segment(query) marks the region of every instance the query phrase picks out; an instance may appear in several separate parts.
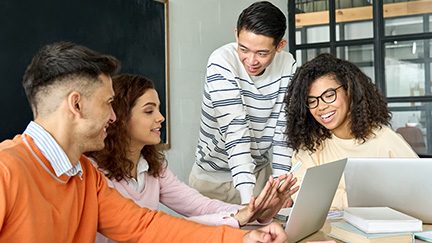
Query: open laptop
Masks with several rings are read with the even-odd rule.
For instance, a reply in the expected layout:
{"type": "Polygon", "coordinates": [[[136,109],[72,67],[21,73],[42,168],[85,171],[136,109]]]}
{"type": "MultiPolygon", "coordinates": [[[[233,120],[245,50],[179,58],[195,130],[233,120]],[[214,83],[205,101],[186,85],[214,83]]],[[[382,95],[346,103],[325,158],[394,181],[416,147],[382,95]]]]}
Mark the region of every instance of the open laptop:
{"type": "Polygon", "coordinates": [[[346,164],[346,159],[344,159],[314,167],[307,169],[301,185],[285,226],[285,230],[288,236],[288,242],[296,242],[312,234],[321,229],[324,224],[343,172],[346,164]]]}
{"type": "Polygon", "coordinates": [[[412,216],[421,220],[425,223],[432,223],[432,159],[408,158],[349,158],[345,170],[345,177],[348,205],[352,207],[387,206],[412,216]]]}

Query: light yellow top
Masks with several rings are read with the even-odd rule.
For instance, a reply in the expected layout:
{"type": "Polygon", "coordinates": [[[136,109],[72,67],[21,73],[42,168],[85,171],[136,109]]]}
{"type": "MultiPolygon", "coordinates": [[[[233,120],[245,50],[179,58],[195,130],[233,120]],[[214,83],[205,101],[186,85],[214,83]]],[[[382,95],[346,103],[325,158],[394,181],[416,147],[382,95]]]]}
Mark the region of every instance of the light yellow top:
{"type": "MultiPolygon", "coordinates": [[[[350,157],[353,158],[357,157],[368,158],[394,158],[409,157],[413,158],[418,157],[411,147],[400,135],[396,133],[390,128],[385,126],[381,129],[375,131],[373,137],[369,138],[366,142],[362,143],[354,139],[340,139],[334,135],[330,138],[323,141],[321,148],[313,153],[306,150],[300,150],[294,153],[292,161],[293,166],[299,161],[303,162],[301,168],[294,173],[298,180],[299,186],[302,181],[304,174],[308,168],[346,158],[350,157]]],[[[343,208],[348,206],[346,194],[344,177],[342,177],[332,204],[331,210],[342,210],[343,208]]]]}

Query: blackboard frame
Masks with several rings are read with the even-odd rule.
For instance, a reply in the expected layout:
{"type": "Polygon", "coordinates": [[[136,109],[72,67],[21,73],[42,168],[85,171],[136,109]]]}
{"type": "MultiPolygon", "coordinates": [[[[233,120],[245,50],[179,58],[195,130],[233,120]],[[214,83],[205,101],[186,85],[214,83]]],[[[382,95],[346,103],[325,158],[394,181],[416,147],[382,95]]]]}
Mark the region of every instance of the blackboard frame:
{"type": "Polygon", "coordinates": [[[165,16],[164,20],[165,34],[165,99],[165,111],[166,109],[165,116],[165,133],[166,135],[164,143],[163,141],[164,149],[166,150],[170,148],[170,122],[169,124],[170,118],[170,98],[169,100],[170,95],[169,82],[170,78],[170,74],[169,70],[170,66],[169,45],[169,0],[154,0],[160,2],[165,5],[164,6],[164,12],[165,16]]]}
{"type": "Polygon", "coordinates": [[[165,93],[165,97],[161,97],[160,93],[161,93],[159,89],[157,89],[160,99],[164,99],[164,102],[161,102],[161,106],[164,103],[165,114],[163,114],[165,118],[163,129],[164,129],[165,137],[162,141],[162,149],[167,151],[170,147],[170,122],[169,124],[170,118],[170,92],[169,85],[170,75],[169,68],[170,68],[169,43],[169,0],[153,0],[162,4],[163,4],[164,8],[164,30],[165,36],[164,40],[165,48],[165,88],[163,92],[165,93]]]}

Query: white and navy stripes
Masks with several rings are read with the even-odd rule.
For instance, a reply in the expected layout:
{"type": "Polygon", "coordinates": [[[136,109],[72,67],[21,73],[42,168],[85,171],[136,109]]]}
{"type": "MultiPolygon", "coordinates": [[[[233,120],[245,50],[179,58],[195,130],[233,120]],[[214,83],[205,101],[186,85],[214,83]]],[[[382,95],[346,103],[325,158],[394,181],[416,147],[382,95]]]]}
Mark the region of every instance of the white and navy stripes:
{"type": "Polygon", "coordinates": [[[264,167],[271,161],[274,175],[280,175],[289,171],[291,164],[291,157],[292,151],[287,146],[283,133],[286,122],[283,100],[296,65],[294,60],[290,54],[285,52],[277,53],[272,62],[261,76],[250,78],[239,59],[236,51],[237,43],[230,43],[218,49],[210,56],[208,64],[201,111],[201,123],[199,139],[196,154],[196,166],[200,167],[203,175],[196,175],[202,179],[216,180],[223,182],[233,179],[233,184],[240,192],[242,203],[248,203],[255,184],[255,177],[253,173],[264,167]]]}
{"type": "Polygon", "coordinates": [[[60,177],[63,173],[69,176],[82,175],[82,168],[79,160],[76,165],[77,166],[73,166],[69,159],[64,151],[51,135],[41,126],[35,122],[31,121],[29,124],[23,134],[26,134],[32,137],[33,141],[50,163],[54,170],[57,177],[60,177]]]}

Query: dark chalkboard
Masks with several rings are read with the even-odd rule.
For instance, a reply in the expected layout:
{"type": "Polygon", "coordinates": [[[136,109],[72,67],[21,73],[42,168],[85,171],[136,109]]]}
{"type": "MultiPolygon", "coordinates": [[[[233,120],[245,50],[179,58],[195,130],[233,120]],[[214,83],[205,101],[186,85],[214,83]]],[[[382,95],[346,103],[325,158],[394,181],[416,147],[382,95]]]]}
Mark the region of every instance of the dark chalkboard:
{"type": "MultiPolygon", "coordinates": [[[[0,128],[0,140],[13,137],[15,134],[22,133],[28,123],[33,117],[22,87],[21,82],[26,66],[30,63],[32,57],[43,45],[58,41],[69,41],[86,46],[97,51],[115,56],[122,62],[122,72],[145,75],[154,81],[161,100],[161,111],[166,117],[167,109],[166,77],[165,20],[165,4],[155,0],[10,0],[1,0],[0,5],[0,104],[1,111],[0,128]]],[[[162,140],[167,142],[167,130],[165,125],[162,132],[162,140]]]]}

